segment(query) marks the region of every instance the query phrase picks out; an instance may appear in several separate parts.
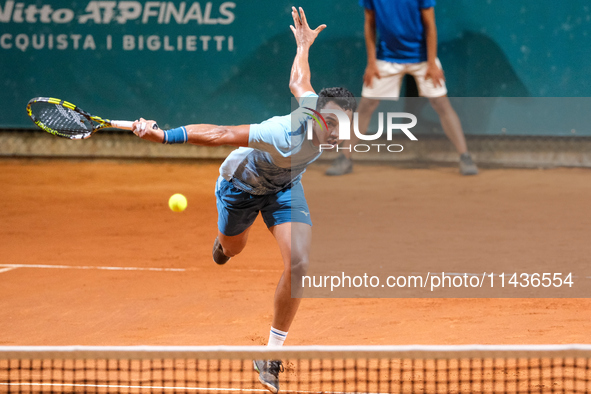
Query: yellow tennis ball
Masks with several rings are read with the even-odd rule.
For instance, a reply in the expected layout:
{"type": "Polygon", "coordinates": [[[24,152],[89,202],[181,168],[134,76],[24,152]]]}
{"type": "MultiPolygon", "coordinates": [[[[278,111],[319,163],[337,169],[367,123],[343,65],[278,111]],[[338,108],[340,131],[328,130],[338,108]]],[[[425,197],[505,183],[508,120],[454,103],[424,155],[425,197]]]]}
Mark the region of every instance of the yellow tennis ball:
{"type": "Polygon", "coordinates": [[[178,193],[171,196],[168,203],[171,210],[175,212],[181,212],[185,210],[187,206],[187,199],[182,194],[178,194],[178,193]]]}

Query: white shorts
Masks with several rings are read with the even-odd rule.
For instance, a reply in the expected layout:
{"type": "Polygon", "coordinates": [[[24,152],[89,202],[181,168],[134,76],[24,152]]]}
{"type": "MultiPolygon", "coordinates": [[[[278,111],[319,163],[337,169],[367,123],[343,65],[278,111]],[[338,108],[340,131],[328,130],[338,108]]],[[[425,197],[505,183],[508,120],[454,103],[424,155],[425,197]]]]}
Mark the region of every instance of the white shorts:
{"type": "MultiPolygon", "coordinates": [[[[401,85],[404,75],[409,74],[415,78],[420,96],[431,98],[440,97],[447,94],[445,82],[441,80],[441,85],[436,87],[431,79],[424,80],[427,69],[427,62],[413,63],[394,63],[382,60],[377,60],[377,66],[381,77],[380,79],[374,78],[372,82],[372,88],[364,85],[362,91],[362,97],[385,99],[392,99],[394,100],[399,98],[401,85]]],[[[442,68],[440,61],[436,59],[437,65],[442,68]]]]}

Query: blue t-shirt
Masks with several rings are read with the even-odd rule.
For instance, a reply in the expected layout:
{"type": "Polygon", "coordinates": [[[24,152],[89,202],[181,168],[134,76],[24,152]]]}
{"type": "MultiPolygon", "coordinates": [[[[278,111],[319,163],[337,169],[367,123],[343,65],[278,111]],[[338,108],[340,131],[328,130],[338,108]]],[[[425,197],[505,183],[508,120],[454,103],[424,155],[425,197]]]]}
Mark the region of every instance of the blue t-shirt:
{"type": "Polygon", "coordinates": [[[310,111],[303,107],[316,108],[318,96],[313,91],[304,94],[299,103],[300,107],[289,115],[273,117],[259,124],[251,124],[249,135],[249,147],[242,147],[232,152],[226,159],[220,168],[220,175],[241,190],[254,195],[265,195],[275,193],[299,181],[307,166],[320,156],[319,148],[313,145],[307,137],[308,120],[310,111]]]}
{"type": "Polygon", "coordinates": [[[375,12],[376,27],[378,35],[377,48],[377,59],[398,63],[415,63],[427,61],[426,39],[420,10],[435,7],[435,0],[359,0],[360,6],[375,12]]]}

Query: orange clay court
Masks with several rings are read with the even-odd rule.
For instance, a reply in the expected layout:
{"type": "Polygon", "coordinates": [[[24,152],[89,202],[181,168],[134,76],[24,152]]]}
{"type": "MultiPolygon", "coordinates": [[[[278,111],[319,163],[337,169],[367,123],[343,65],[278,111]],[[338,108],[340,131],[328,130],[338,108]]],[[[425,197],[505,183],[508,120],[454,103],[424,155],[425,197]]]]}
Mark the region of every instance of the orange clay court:
{"type": "MultiPolygon", "coordinates": [[[[222,267],[212,263],[211,248],[217,231],[214,189],[219,163],[196,162],[188,163],[116,161],[0,160],[0,345],[265,345],[272,316],[273,292],[283,269],[278,247],[259,216],[244,252],[222,267]],[[183,193],[188,199],[187,211],[173,214],[166,203],[173,193],[183,193]]],[[[336,209],[346,210],[358,234],[382,228],[399,252],[396,256],[384,256],[391,265],[430,257],[443,265],[457,259],[478,261],[493,270],[500,257],[534,262],[587,261],[591,251],[587,230],[591,224],[589,169],[516,170],[490,169],[473,178],[460,177],[453,168],[402,169],[389,166],[360,165],[354,174],[332,180],[323,175],[326,165],[311,166],[302,179],[314,221],[336,209]],[[367,223],[357,219],[359,202],[364,200],[364,183],[381,180],[393,208],[398,210],[392,223],[367,223]],[[341,201],[333,192],[348,187],[347,201],[341,201]]],[[[285,345],[462,344],[552,344],[588,342],[591,331],[591,299],[453,299],[425,298],[415,299],[303,299],[285,345]]]]}

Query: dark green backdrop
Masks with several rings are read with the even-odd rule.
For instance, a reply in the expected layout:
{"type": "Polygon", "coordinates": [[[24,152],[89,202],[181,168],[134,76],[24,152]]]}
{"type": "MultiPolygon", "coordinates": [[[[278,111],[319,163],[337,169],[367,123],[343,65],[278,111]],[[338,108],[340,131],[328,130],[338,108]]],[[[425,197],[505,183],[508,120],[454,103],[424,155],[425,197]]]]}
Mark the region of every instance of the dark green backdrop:
{"type": "MultiPolygon", "coordinates": [[[[120,23],[114,20],[104,24],[105,9],[99,9],[98,23],[91,18],[83,23],[79,17],[90,13],[100,3],[87,0],[63,1],[32,0],[14,1],[0,0],[0,71],[1,97],[0,128],[33,127],[24,110],[27,100],[36,96],[51,96],[68,100],[91,112],[104,117],[134,120],[140,116],[157,119],[162,125],[176,126],[193,122],[230,124],[258,122],[274,115],[288,113],[290,108],[289,73],[295,50],[294,40],[289,27],[291,2],[280,0],[174,2],[114,2],[114,16],[119,15],[118,7],[131,5],[141,8],[140,17],[120,23]],[[183,2],[187,11],[193,6],[193,18],[185,23],[159,21],[160,7],[180,9],[183,2]],[[139,36],[159,36],[159,50],[137,49],[139,36]],[[123,35],[134,36],[136,47],[132,51],[123,49],[123,35]],[[47,11],[30,15],[23,11],[21,23],[17,13],[31,6],[47,11]],[[66,34],[67,49],[58,49],[57,35],[66,34]],[[195,51],[186,50],[186,36],[193,36],[195,51]],[[200,37],[211,36],[208,50],[204,51],[200,37]],[[218,52],[213,36],[224,37],[218,52]],[[175,50],[164,50],[165,35],[175,50]],[[183,41],[183,50],[176,48],[179,35],[183,41]],[[107,36],[112,36],[112,47],[107,49],[107,36]],[[96,49],[88,41],[87,35],[91,35],[96,49]],[[53,48],[49,49],[50,34],[53,38],[53,48]],[[78,49],[73,48],[79,34],[78,49]]],[[[532,97],[591,97],[591,47],[588,43],[591,33],[591,5],[585,0],[518,2],[511,0],[440,0],[436,7],[439,36],[439,56],[445,68],[450,97],[498,97],[502,107],[503,97],[524,97],[531,107],[532,97]]],[[[363,32],[363,11],[356,0],[301,0],[297,5],[305,8],[311,25],[328,24],[310,53],[314,88],[342,85],[359,95],[365,63],[363,32]]],[[[563,120],[551,127],[553,117],[541,122],[551,126],[541,132],[534,121],[531,127],[520,127],[516,134],[563,134],[563,120]]],[[[467,128],[466,133],[500,133],[496,123],[480,125],[477,129],[467,128]]],[[[581,115],[581,106],[570,106],[569,118],[581,115]]],[[[534,109],[533,120],[545,114],[534,109]]],[[[508,116],[519,116],[519,110],[513,111],[508,116]]],[[[577,135],[589,133],[579,128],[577,135]]]]}

